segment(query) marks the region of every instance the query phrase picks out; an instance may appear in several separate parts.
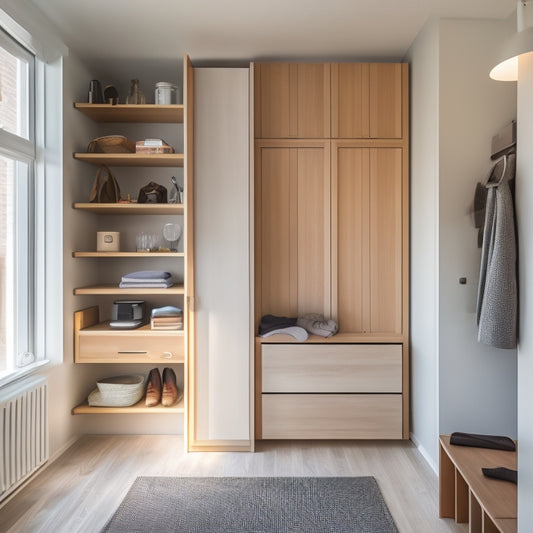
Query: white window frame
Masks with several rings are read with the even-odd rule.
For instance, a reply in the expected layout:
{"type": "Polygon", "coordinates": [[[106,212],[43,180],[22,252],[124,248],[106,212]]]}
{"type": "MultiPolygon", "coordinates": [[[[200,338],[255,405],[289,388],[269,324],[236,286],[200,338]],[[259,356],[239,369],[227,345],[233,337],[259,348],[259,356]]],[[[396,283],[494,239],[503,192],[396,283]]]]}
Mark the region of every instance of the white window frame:
{"type": "Polygon", "coordinates": [[[40,109],[40,115],[37,120],[36,89],[37,84],[44,88],[44,67],[37,58],[13,38],[0,28],[0,46],[16,57],[26,62],[28,66],[28,76],[18,79],[17,89],[27,93],[28,102],[22,101],[17,113],[20,122],[25,124],[20,136],[0,128],[0,154],[14,161],[16,176],[25,166],[25,178],[18,180],[15,186],[16,195],[15,204],[16,215],[14,232],[15,238],[14,257],[17,273],[13,297],[14,315],[16,319],[13,343],[15,353],[6,353],[7,369],[0,373],[0,387],[46,363],[45,350],[44,328],[37,328],[38,318],[44,306],[42,284],[42,268],[44,264],[44,250],[39,245],[39,240],[44,237],[44,204],[43,161],[36,160],[38,153],[36,139],[44,141],[44,111],[40,109]],[[18,366],[17,361],[25,353],[33,354],[34,363],[18,366]]]}

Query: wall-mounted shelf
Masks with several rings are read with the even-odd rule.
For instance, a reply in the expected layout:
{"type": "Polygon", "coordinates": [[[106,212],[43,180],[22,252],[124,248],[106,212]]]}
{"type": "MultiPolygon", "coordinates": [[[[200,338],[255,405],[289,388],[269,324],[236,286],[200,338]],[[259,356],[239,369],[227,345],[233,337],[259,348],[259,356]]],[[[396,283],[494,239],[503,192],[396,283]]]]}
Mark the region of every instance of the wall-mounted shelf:
{"type": "Polygon", "coordinates": [[[75,251],[72,255],[77,258],[137,258],[174,257],[184,257],[184,252],[89,252],[75,251]]]}
{"type": "Polygon", "coordinates": [[[175,104],[171,105],[157,105],[153,104],[137,105],[120,104],[116,105],[104,104],[74,103],[74,107],[96,122],[118,122],[147,123],[183,123],[184,111],[184,106],[175,104]]]}
{"type": "Polygon", "coordinates": [[[74,203],[73,208],[87,211],[95,214],[110,215],[184,215],[184,204],[154,204],[122,203],[74,203]]]}
{"type": "Polygon", "coordinates": [[[154,154],[132,153],[93,153],[77,152],[73,154],[75,159],[81,161],[89,163],[97,166],[101,165],[116,166],[143,167],[184,167],[184,158],[183,154],[154,154]]]}
{"type": "Polygon", "coordinates": [[[76,288],[74,290],[74,295],[180,295],[184,294],[184,289],[183,285],[176,285],[169,288],[121,288],[117,285],[107,284],[98,285],[76,288]]]}

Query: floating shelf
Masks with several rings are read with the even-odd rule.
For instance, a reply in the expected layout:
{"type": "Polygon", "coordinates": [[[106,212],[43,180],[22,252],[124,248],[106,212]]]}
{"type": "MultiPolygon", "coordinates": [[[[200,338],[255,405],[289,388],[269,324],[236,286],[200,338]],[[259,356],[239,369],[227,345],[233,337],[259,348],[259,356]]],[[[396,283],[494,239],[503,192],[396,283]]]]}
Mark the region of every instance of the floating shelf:
{"type": "Polygon", "coordinates": [[[74,258],[138,258],[142,257],[144,258],[151,257],[149,258],[162,257],[184,257],[184,252],[85,252],[77,251],[72,254],[74,258]]]}
{"type": "Polygon", "coordinates": [[[152,407],[146,407],[144,398],[133,406],[125,407],[101,407],[89,406],[87,402],[85,402],[72,409],[72,414],[173,414],[184,413],[184,405],[183,398],[178,401],[174,406],[166,407],[159,405],[152,407]]]}
{"type": "Polygon", "coordinates": [[[153,104],[137,105],[120,104],[116,105],[104,104],[74,103],[74,107],[96,122],[104,122],[108,123],[113,122],[150,123],[183,123],[184,111],[184,106],[176,104],[170,105],[157,105],[153,104]]]}
{"type": "Polygon", "coordinates": [[[78,152],[73,154],[75,159],[95,165],[121,166],[138,167],[184,167],[184,154],[154,154],[132,153],[94,153],[78,152]]]}
{"type": "Polygon", "coordinates": [[[87,211],[95,214],[112,215],[184,215],[184,204],[144,204],[132,203],[74,203],[73,208],[87,211]]]}
{"type": "Polygon", "coordinates": [[[124,295],[128,294],[133,295],[180,295],[184,294],[184,289],[183,285],[175,285],[169,288],[119,288],[118,285],[109,284],[105,285],[98,285],[76,288],[74,290],[74,295],[124,295]]]}

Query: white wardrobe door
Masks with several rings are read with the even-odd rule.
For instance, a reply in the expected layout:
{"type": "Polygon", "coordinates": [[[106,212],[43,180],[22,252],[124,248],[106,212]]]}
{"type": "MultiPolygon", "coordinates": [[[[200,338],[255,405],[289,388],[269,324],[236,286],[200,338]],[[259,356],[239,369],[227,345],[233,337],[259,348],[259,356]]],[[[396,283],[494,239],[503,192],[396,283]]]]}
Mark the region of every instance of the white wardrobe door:
{"type": "Polygon", "coordinates": [[[249,163],[249,68],[195,68],[194,109],[195,136],[194,141],[194,205],[196,312],[196,381],[195,385],[196,429],[195,440],[200,441],[247,441],[251,438],[250,417],[250,357],[251,335],[250,328],[249,163]]]}

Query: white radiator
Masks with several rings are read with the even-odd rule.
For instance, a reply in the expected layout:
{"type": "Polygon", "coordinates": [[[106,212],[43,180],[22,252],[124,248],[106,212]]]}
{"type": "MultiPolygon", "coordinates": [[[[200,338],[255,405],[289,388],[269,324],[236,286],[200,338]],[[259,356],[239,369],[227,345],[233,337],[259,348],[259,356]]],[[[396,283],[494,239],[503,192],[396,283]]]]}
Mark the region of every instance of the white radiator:
{"type": "Polygon", "coordinates": [[[0,390],[0,502],[21,484],[49,458],[48,439],[48,414],[47,381],[44,377],[32,377],[13,384],[0,390]]]}

